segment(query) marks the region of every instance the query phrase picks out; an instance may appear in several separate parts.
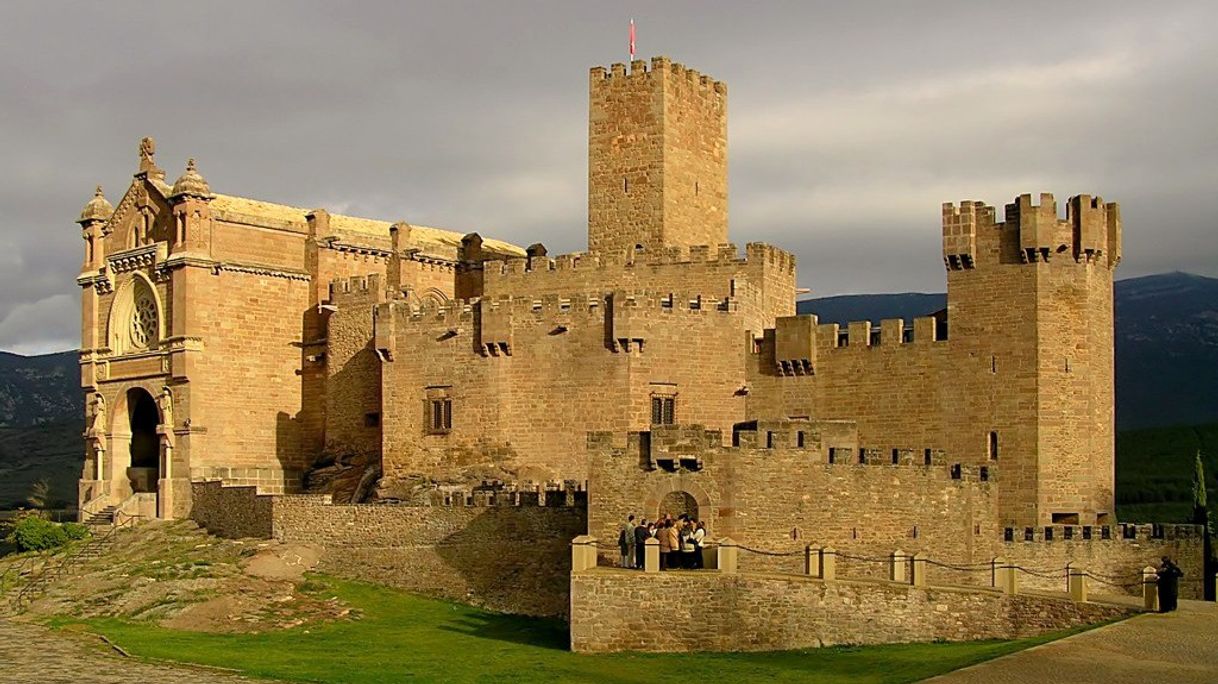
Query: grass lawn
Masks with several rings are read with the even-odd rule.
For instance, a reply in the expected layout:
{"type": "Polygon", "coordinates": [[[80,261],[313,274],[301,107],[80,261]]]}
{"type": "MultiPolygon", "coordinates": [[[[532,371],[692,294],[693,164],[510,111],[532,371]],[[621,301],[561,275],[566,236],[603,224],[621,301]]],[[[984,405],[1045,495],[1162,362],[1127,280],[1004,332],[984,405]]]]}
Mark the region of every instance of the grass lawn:
{"type": "MultiPolygon", "coordinates": [[[[314,576],[310,583],[326,596],[339,596],[364,614],[360,620],[253,635],[212,634],[171,630],[149,624],[107,619],[85,621],[87,628],[103,634],[136,656],[233,668],[251,676],[331,683],[376,683],[407,681],[481,682],[634,682],[650,684],[663,680],[754,682],[911,682],[1061,637],[1067,633],[1026,640],[830,648],[764,653],[654,655],[642,654],[582,655],[569,653],[566,625],[560,621],[500,615],[457,604],[421,598],[387,588],[314,576]]],[[[64,619],[59,625],[81,623],[64,619]]]]}

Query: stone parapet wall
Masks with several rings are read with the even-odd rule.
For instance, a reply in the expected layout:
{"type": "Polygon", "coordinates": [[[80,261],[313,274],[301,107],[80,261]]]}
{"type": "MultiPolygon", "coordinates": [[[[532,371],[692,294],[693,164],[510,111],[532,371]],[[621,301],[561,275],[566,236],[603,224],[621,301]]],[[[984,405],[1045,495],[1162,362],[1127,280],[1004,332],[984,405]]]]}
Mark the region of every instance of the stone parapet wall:
{"type": "Polygon", "coordinates": [[[577,652],[643,651],[660,652],[701,651],[764,651],[841,645],[1021,638],[1127,616],[1133,609],[1109,604],[1072,602],[1064,598],[1026,595],[1006,595],[994,590],[932,586],[918,587],[886,581],[842,580],[828,582],[810,578],[758,573],[677,572],[650,574],[596,567],[571,574],[571,648],[577,652]]]}

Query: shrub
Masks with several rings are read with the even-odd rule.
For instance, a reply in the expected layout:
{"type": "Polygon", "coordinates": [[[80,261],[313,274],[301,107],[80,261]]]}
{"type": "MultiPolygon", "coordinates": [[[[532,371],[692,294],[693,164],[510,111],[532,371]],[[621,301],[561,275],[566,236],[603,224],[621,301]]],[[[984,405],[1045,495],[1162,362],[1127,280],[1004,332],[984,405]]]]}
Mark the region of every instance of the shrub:
{"type": "Polygon", "coordinates": [[[25,516],[15,523],[8,537],[9,542],[15,544],[20,551],[37,551],[53,549],[63,546],[70,541],[85,538],[90,534],[85,526],[75,523],[59,524],[37,516],[25,516]]]}
{"type": "Polygon", "coordinates": [[[69,540],[81,540],[90,536],[89,529],[83,524],[72,522],[62,523],[62,527],[69,540]]]}

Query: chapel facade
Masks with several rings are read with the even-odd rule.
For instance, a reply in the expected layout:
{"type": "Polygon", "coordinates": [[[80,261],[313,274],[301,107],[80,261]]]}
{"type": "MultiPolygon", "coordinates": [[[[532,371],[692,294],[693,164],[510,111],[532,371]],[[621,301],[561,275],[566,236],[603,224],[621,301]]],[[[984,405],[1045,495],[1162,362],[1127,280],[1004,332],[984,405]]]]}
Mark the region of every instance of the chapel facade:
{"type": "Polygon", "coordinates": [[[585,252],[553,256],[540,243],[524,248],[472,232],[361,218],[215,193],[192,160],[171,185],[156,161],[152,139],[141,142],[139,170],[115,207],[98,190],[78,219],[83,238],[81,378],[86,397],[86,454],[79,494],[82,515],[126,505],[163,519],[191,515],[193,484],[218,481],[287,495],[305,490],[313,468],[333,461],[361,464],[371,478],[355,495],[419,503],[443,489],[489,480],[512,482],[586,481],[603,467],[588,434],[643,434],[694,425],[726,443],[812,445],[826,462],[946,464],[991,475],[994,525],[1109,525],[1114,513],[1113,274],[1122,254],[1119,206],[1085,194],[1069,198],[1062,213],[1052,195],[1019,196],[1002,211],[973,200],[942,206],[942,241],[948,293],[946,310],[918,319],[828,325],[796,312],[795,256],[769,244],[733,245],[728,232],[726,85],[665,58],[591,70],[589,75],[588,242],[585,252]]]}

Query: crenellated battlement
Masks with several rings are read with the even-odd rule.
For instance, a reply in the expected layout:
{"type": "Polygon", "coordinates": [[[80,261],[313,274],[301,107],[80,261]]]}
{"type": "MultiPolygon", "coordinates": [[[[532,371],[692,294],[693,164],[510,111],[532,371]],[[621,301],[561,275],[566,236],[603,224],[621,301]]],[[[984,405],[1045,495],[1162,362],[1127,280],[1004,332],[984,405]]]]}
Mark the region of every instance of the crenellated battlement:
{"type": "Polygon", "coordinates": [[[1113,268],[1119,263],[1121,255],[1121,223],[1119,205],[1088,195],[1078,195],[1068,199],[1065,217],[1061,218],[1054,194],[1042,192],[1035,201],[1031,194],[1022,194],[1006,205],[1003,220],[998,222],[994,208],[979,201],[962,201],[957,205],[951,202],[942,204],[943,258],[948,271],[973,269],[979,260],[995,253],[1000,260],[1015,253],[1024,264],[1071,258],[1078,263],[1101,263],[1113,268]]]}
{"type": "Polygon", "coordinates": [[[705,470],[714,471],[727,462],[754,459],[795,458],[805,463],[822,465],[832,470],[866,469],[878,467],[915,469],[939,474],[944,481],[983,483],[996,481],[998,473],[994,465],[979,465],[948,462],[944,451],[939,448],[915,447],[884,449],[858,445],[857,426],[851,421],[786,419],[754,422],[733,432],[730,444],[725,444],[723,433],[700,425],[677,425],[655,426],[649,431],[635,431],[626,433],[590,432],[587,438],[587,448],[594,458],[622,457],[637,460],[641,457],[650,470],[699,472],[705,470]]]}
{"type": "Polygon", "coordinates": [[[723,266],[737,268],[749,265],[768,265],[784,273],[794,274],[797,261],[792,253],[768,244],[755,242],[746,244],[745,253],[742,257],[736,244],[706,245],[669,245],[646,251],[628,250],[620,252],[574,253],[550,257],[542,255],[525,258],[508,259],[484,265],[484,274],[488,278],[499,276],[532,276],[538,278],[576,271],[608,272],[645,267],[690,266],[723,266]]]}
{"type": "Polygon", "coordinates": [[[683,85],[717,97],[721,100],[727,91],[726,84],[696,70],[672,61],[669,57],[658,56],[651,59],[650,64],[644,60],[634,60],[629,65],[622,63],[614,63],[607,68],[603,66],[591,67],[590,72],[590,80],[594,88],[608,81],[608,85],[626,85],[666,81],[673,85],[683,85]]]}
{"type": "Polygon", "coordinates": [[[366,276],[358,276],[336,279],[330,282],[329,302],[340,309],[344,306],[353,306],[372,305],[385,302],[388,297],[379,274],[370,274],[366,276]]]}
{"type": "Polygon", "coordinates": [[[878,326],[869,321],[853,321],[843,325],[835,323],[816,325],[816,343],[818,347],[831,351],[863,350],[878,347],[893,347],[902,348],[946,341],[946,332],[934,316],[917,317],[908,325],[904,319],[883,319],[878,326]]]}
{"type": "Polygon", "coordinates": [[[587,504],[587,481],[552,480],[545,482],[526,481],[522,482],[485,481],[479,486],[438,486],[428,494],[429,503],[433,506],[456,507],[526,507],[535,506],[551,508],[584,508],[587,504]]]}

